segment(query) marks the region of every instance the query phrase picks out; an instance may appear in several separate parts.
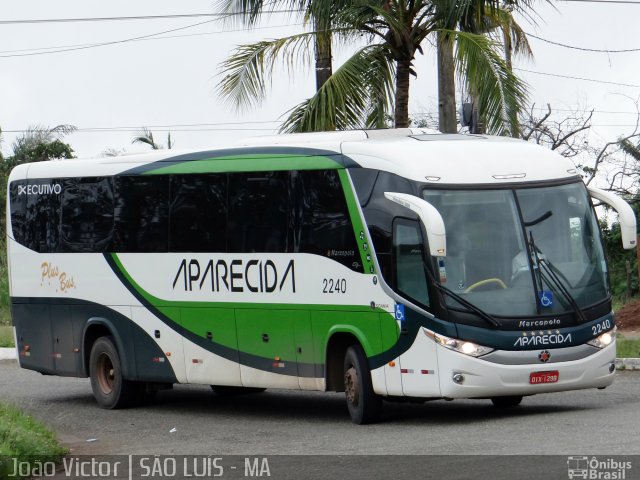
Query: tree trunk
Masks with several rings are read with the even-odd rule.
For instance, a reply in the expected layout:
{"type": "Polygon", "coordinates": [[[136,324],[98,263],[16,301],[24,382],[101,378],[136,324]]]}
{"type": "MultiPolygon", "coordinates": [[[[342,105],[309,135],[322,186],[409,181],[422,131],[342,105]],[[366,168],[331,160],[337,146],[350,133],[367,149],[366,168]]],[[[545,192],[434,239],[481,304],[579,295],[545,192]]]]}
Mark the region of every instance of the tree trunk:
{"type": "MultiPolygon", "coordinates": [[[[511,37],[508,31],[503,31],[503,40],[505,56],[505,62],[508,70],[512,71],[512,61],[513,47],[511,37]]],[[[520,127],[518,121],[512,121],[510,127],[510,133],[513,138],[521,138],[520,127]]]]}
{"type": "MultiPolygon", "coordinates": [[[[315,65],[316,91],[318,91],[326,82],[332,74],[332,37],[328,28],[322,26],[315,22],[315,28],[316,32],[315,39],[315,65]]],[[[331,124],[326,127],[327,130],[335,130],[335,118],[331,120],[331,124]]]]}
{"type": "Polygon", "coordinates": [[[315,65],[316,87],[316,92],[320,89],[332,74],[332,57],[331,34],[328,33],[316,34],[315,47],[315,65]]]}
{"type": "Polygon", "coordinates": [[[438,32],[437,54],[438,60],[438,94],[439,116],[439,130],[444,133],[457,133],[455,90],[455,72],[453,56],[453,42],[451,38],[447,38],[444,33],[438,32]]]}
{"type": "Polygon", "coordinates": [[[409,127],[408,105],[409,99],[410,73],[411,60],[398,60],[396,63],[396,78],[395,101],[395,107],[394,124],[395,128],[404,128],[409,127]]]}

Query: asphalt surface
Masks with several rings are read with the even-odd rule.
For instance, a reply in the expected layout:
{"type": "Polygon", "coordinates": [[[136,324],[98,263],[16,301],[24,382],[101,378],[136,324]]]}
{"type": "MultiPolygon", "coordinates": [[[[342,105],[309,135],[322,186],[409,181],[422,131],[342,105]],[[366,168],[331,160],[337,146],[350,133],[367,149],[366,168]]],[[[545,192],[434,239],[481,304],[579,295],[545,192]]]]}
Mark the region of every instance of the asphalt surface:
{"type": "Polygon", "coordinates": [[[232,397],[217,397],[208,386],[177,386],[171,391],[160,392],[154,404],[126,410],[108,411],[99,408],[94,401],[88,379],[49,377],[19,368],[15,362],[0,362],[0,401],[14,404],[55,430],[61,441],[74,454],[125,454],[280,455],[382,455],[389,454],[452,455],[623,455],[640,454],[640,372],[619,372],[614,384],[605,390],[591,390],[540,395],[525,398],[520,406],[509,410],[499,410],[486,400],[433,401],[418,405],[386,403],[382,423],[358,427],[350,422],[342,394],[331,393],[270,390],[260,394],[232,397]]]}

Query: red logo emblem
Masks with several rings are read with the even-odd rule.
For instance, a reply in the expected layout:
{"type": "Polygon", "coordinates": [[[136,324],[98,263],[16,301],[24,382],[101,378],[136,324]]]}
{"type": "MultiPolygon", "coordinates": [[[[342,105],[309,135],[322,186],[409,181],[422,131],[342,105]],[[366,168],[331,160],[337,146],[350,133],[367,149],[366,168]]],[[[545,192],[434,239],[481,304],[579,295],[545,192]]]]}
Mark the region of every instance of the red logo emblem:
{"type": "Polygon", "coordinates": [[[545,350],[543,351],[541,351],[538,355],[539,360],[544,363],[548,362],[549,361],[551,356],[549,351],[545,350]]]}

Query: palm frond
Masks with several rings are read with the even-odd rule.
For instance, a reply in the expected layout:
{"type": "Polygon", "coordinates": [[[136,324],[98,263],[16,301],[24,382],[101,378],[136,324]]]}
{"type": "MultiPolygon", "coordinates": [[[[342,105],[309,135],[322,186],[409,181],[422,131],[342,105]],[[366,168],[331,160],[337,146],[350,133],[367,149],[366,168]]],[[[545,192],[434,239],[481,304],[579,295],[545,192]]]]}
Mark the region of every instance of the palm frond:
{"type": "Polygon", "coordinates": [[[512,13],[503,9],[498,9],[493,16],[488,17],[493,23],[492,27],[498,29],[510,39],[514,53],[524,58],[529,59],[533,58],[533,52],[527,38],[526,34],[520,25],[516,21],[512,13]]]}
{"type": "Polygon", "coordinates": [[[526,84],[514,75],[512,71],[508,69],[504,60],[501,56],[499,44],[484,36],[460,31],[451,33],[455,36],[456,44],[456,65],[458,74],[468,90],[472,93],[479,103],[478,108],[482,118],[486,120],[487,132],[497,134],[504,134],[508,132],[511,125],[516,125],[518,114],[526,103],[528,93],[526,84]]]}
{"type": "Polygon", "coordinates": [[[153,134],[150,130],[145,127],[144,126],[140,133],[132,140],[132,144],[136,143],[140,143],[148,145],[154,150],[162,149],[162,146],[157,144],[154,139],[153,134]]]}
{"type": "Polygon", "coordinates": [[[70,134],[76,131],[77,127],[73,125],[67,124],[61,124],[56,126],[49,129],[49,133],[59,138],[66,135],[70,134]]]}
{"type": "Polygon", "coordinates": [[[393,97],[393,82],[394,74],[393,65],[389,58],[389,51],[382,45],[373,45],[362,48],[346,61],[310,99],[306,100],[291,110],[280,131],[284,133],[350,129],[377,126],[389,115],[391,108],[390,101],[393,97]]]}
{"type": "Polygon", "coordinates": [[[232,55],[221,64],[223,78],[217,86],[217,90],[224,100],[239,109],[260,105],[266,95],[267,83],[271,81],[271,75],[276,64],[281,61],[291,75],[295,65],[300,63],[307,66],[311,58],[310,46],[314,39],[314,32],[300,34],[278,39],[270,40],[239,46],[232,55]]]}

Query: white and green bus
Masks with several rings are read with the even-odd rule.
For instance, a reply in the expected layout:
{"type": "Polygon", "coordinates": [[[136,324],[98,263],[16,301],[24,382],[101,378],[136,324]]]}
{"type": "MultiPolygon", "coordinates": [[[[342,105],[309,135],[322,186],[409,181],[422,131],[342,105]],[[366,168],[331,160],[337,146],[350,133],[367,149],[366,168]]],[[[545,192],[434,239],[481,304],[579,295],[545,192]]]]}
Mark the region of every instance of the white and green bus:
{"type": "Polygon", "coordinates": [[[635,215],[625,202],[607,192],[586,187],[571,161],[533,144],[504,138],[434,134],[408,130],[334,132],[257,138],[236,147],[187,152],[166,151],[118,157],[33,163],[16,167],[9,177],[7,225],[11,304],[20,366],[49,375],[89,377],[97,403],[104,408],[126,407],[148,399],[156,391],[179,383],[210,384],[217,393],[255,392],[275,388],[345,392],[351,418],[356,424],[376,421],[383,401],[474,398],[491,399],[496,406],[516,406],[526,395],[589,388],[604,388],[614,381],[615,329],[605,255],[591,196],[618,210],[625,249],[636,247],[635,215]]]}

